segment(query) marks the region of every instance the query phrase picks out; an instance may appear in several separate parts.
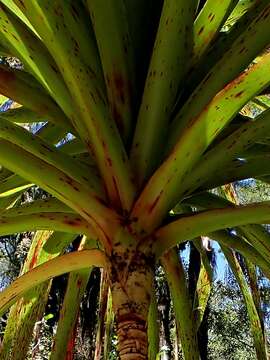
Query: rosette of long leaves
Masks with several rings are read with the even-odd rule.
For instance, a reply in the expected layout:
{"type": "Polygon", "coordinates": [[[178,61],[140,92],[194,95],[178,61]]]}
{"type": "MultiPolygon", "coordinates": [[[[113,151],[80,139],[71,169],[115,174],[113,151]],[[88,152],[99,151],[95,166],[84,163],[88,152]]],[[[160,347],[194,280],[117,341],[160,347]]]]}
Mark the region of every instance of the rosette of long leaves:
{"type": "MultiPolygon", "coordinates": [[[[144,359],[153,358],[158,350],[155,341],[146,334],[156,337],[153,282],[155,264],[160,258],[167,274],[177,322],[176,326],[185,359],[200,359],[197,332],[209,294],[201,290],[205,282],[210,289],[211,271],[198,237],[215,233],[222,246],[239,251],[253,264],[260,266],[265,275],[269,278],[269,236],[261,225],[270,222],[270,202],[264,202],[240,206],[212,197],[206,191],[236,180],[253,177],[269,181],[269,143],[270,115],[267,92],[270,82],[270,1],[263,0],[246,3],[243,10],[236,0],[198,1],[167,0],[163,1],[97,0],[80,1],[66,0],[0,0],[0,51],[2,55],[19,59],[21,66],[14,68],[4,61],[0,68],[0,93],[22,105],[0,114],[0,162],[1,166],[0,193],[1,198],[0,235],[26,231],[54,231],[55,244],[45,237],[33,252],[24,273],[0,295],[1,314],[17,301],[25,301],[31,292],[37,297],[41,296],[40,286],[59,274],[71,272],[63,309],[51,357],[72,358],[78,307],[92,266],[103,267],[107,286],[106,298],[111,297],[113,307],[107,306],[108,318],[112,318],[112,308],[115,318],[120,360],[144,359]],[[183,267],[177,253],[177,244],[193,240],[201,251],[201,270],[194,299],[189,296],[183,267]],[[22,192],[33,183],[52,195],[47,199],[35,201],[29,204],[11,207],[22,192]],[[64,254],[67,245],[78,235],[84,235],[90,243],[82,244],[76,252],[64,254]],[[258,104],[261,114],[255,117],[240,110],[251,101],[258,104]],[[191,205],[186,212],[177,213],[174,209],[179,202],[191,205]],[[22,125],[40,122],[40,128],[35,134],[22,125]],[[226,228],[239,228],[238,240],[228,234],[226,228]]],[[[11,326],[4,342],[5,351],[15,353],[8,339],[17,333],[11,326]]],[[[9,313],[12,321],[30,322],[21,311],[9,313]]],[[[24,336],[30,327],[25,326],[16,339],[16,346],[30,339],[24,336]]],[[[33,304],[22,303],[33,316],[35,305],[32,297],[33,304]]],[[[246,286],[242,284],[248,306],[253,312],[246,286]]],[[[228,255],[237,276],[241,279],[233,259],[228,255]]],[[[26,354],[17,352],[15,357],[22,360],[26,354]]],[[[262,350],[257,356],[265,360],[266,354],[262,350]]]]}

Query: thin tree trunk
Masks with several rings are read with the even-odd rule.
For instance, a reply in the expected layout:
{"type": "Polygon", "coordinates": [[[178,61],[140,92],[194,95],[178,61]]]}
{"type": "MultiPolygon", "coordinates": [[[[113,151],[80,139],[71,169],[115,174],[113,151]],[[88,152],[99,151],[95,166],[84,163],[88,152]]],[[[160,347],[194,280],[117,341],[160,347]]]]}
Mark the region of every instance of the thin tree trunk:
{"type": "Polygon", "coordinates": [[[105,320],[107,304],[109,287],[108,285],[108,281],[106,271],[102,270],[101,274],[100,295],[99,305],[100,304],[98,319],[98,324],[96,338],[96,342],[94,360],[101,360],[103,339],[105,331],[105,320]]]}
{"type": "Polygon", "coordinates": [[[176,324],[174,324],[174,329],[175,333],[174,340],[174,359],[177,360],[179,359],[179,338],[177,330],[176,324]]]}
{"type": "MultiPolygon", "coordinates": [[[[193,243],[190,243],[190,250],[189,275],[189,290],[191,298],[194,299],[196,288],[197,283],[199,275],[201,259],[199,251],[196,248],[193,243]]],[[[205,321],[203,321],[198,331],[198,343],[200,344],[199,349],[201,360],[207,360],[207,355],[208,335],[207,318],[205,318],[205,321]]],[[[206,316],[205,314],[204,317],[206,316]]]]}
{"type": "Polygon", "coordinates": [[[148,317],[148,360],[156,360],[157,355],[159,352],[160,329],[159,322],[158,305],[157,300],[156,293],[155,289],[152,289],[152,294],[148,317]]]}
{"type": "Polygon", "coordinates": [[[201,360],[207,360],[208,358],[208,339],[209,341],[208,332],[208,328],[209,326],[208,321],[210,309],[209,310],[209,306],[207,303],[204,314],[203,319],[201,323],[200,327],[198,331],[198,341],[200,345],[200,354],[201,360]]]}
{"type": "Polygon", "coordinates": [[[142,253],[130,248],[121,249],[112,253],[111,260],[111,271],[110,276],[112,296],[113,306],[116,318],[116,326],[118,338],[118,350],[120,360],[146,360],[148,356],[147,320],[151,297],[151,291],[153,284],[153,273],[151,269],[153,262],[142,253]]]}
{"type": "Polygon", "coordinates": [[[164,279],[160,289],[159,306],[160,310],[161,328],[161,339],[160,347],[164,349],[161,356],[161,360],[164,360],[171,359],[172,350],[172,346],[170,336],[170,310],[171,302],[170,293],[167,281],[164,279]]]}
{"type": "Polygon", "coordinates": [[[112,346],[112,338],[114,323],[114,315],[112,307],[112,300],[110,288],[108,293],[107,300],[107,305],[106,314],[105,325],[104,344],[104,349],[103,354],[104,359],[102,360],[109,360],[111,350],[112,346]]]}
{"type": "MultiPolygon", "coordinates": [[[[203,317],[202,321],[198,330],[198,340],[200,345],[200,352],[201,360],[207,360],[208,358],[208,345],[209,337],[208,333],[209,327],[209,313],[210,315],[209,299],[208,299],[203,316],[203,317]]],[[[210,243],[204,243],[204,248],[208,250],[207,251],[206,253],[210,264],[212,264],[212,268],[214,268],[215,264],[215,258],[213,249],[210,243]]]]}

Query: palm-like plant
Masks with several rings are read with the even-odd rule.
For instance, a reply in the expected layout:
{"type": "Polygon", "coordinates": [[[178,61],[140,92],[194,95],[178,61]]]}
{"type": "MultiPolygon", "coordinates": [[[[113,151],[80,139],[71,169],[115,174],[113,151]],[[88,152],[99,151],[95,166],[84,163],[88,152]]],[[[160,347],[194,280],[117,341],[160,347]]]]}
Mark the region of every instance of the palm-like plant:
{"type": "MultiPolygon", "coordinates": [[[[41,311],[49,279],[65,272],[71,272],[63,313],[62,333],[57,334],[51,358],[56,359],[64,358],[70,349],[76,317],[71,305],[78,302],[88,280],[90,267],[96,266],[105,268],[105,294],[111,294],[117,328],[119,357],[125,360],[155,358],[156,352],[153,283],[153,271],[156,260],[161,259],[166,273],[174,306],[178,331],[185,359],[199,359],[199,349],[196,334],[208,296],[203,283],[212,276],[199,240],[193,240],[202,254],[202,265],[197,287],[197,312],[193,310],[187,290],[184,271],[175,248],[176,244],[214,232],[240,281],[245,281],[230,247],[237,250],[260,267],[269,278],[269,236],[260,225],[245,225],[268,222],[270,203],[266,202],[237,207],[228,201],[203,191],[243,178],[256,177],[269,181],[268,140],[270,125],[270,113],[268,109],[254,120],[237,114],[247,102],[259,95],[263,97],[270,82],[270,54],[267,48],[270,42],[270,0],[250,1],[225,0],[218,2],[213,0],[201,1],[167,0],[163,1],[101,0],[74,1],[70,0],[0,0],[0,53],[18,58],[23,65],[22,69],[12,69],[4,65],[0,67],[0,93],[23,105],[0,115],[0,162],[2,166],[0,234],[8,234],[27,230],[47,230],[36,234],[22,276],[0,294],[1,314],[17,301],[11,311],[3,346],[3,356],[21,359],[24,355],[14,350],[14,342],[23,344],[31,332],[31,325],[41,311]],[[53,196],[45,200],[38,200],[26,206],[11,207],[21,191],[34,183],[53,196]],[[60,256],[64,249],[79,233],[84,235],[78,252],[60,256]],[[21,123],[46,122],[35,135],[23,128],[21,123]],[[237,227],[238,237],[232,237],[225,231],[229,227],[237,227]],[[71,133],[73,138],[63,145],[57,143],[71,133]],[[264,152],[258,151],[257,143],[263,144],[264,152]],[[21,326],[16,332],[14,323],[21,326]],[[178,210],[172,211],[180,203],[178,210]]],[[[262,344],[262,332],[252,297],[246,295],[252,318],[258,357],[266,360],[266,352],[262,344]]]]}

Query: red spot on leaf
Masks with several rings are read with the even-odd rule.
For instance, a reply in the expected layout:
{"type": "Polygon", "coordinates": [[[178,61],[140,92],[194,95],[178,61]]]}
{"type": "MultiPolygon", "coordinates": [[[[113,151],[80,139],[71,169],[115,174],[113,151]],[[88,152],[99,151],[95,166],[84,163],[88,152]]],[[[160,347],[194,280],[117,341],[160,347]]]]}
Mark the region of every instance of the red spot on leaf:
{"type": "Polygon", "coordinates": [[[198,34],[199,36],[204,30],[204,26],[202,26],[199,31],[198,34]]]}
{"type": "Polygon", "coordinates": [[[125,104],[125,82],[121,73],[115,72],[113,75],[113,80],[115,88],[117,92],[117,96],[120,100],[122,104],[125,104]]]}
{"type": "Polygon", "coordinates": [[[37,264],[38,260],[38,258],[40,251],[41,248],[43,243],[43,240],[44,239],[40,238],[36,245],[34,252],[29,265],[29,270],[33,269],[37,264]]]}
{"type": "Polygon", "coordinates": [[[76,227],[74,226],[78,226],[81,225],[77,222],[73,220],[64,220],[63,223],[67,225],[70,225],[76,227]]]}
{"type": "Polygon", "coordinates": [[[100,203],[105,206],[107,206],[106,202],[101,198],[99,196],[95,195],[94,194],[94,198],[100,203]]]}
{"type": "MultiPolygon", "coordinates": [[[[65,360],[73,360],[73,353],[75,345],[75,331],[74,331],[75,329],[73,329],[73,331],[72,335],[69,340],[67,346],[67,350],[65,358],[65,360]]],[[[74,327],[76,328],[76,326],[74,327]]]]}
{"type": "Polygon", "coordinates": [[[106,159],[110,167],[112,167],[112,162],[111,158],[107,157],[107,159],[106,159]]]}
{"type": "Polygon", "coordinates": [[[235,98],[241,97],[241,96],[244,92],[245,91],[242,91],[238,92],[235,96],[235,98]]]}
{"type": "Polygon", "coordinates": [[[113,104],[112,109],[112,114],[113,118],[116,123],[118,129],[120,133],[122,133],[124,132],[124,128],[122,116],[117,107],[116,104],[113,104]]]}
{"type": "Polygon", "coordinates": [[[76,17],[79,18],[79,14],[76,8],[73,4],[71,4],[72,14],[72,15],[76,21],[76,17]]]}
{"type": "Polygon", "coordinates": [[[246,47],[243,47],[239,52],[239,54],[243,53],[246,49],[246,47]]]}
{"type": "Polygon", "coordinates": [[[154,209],[158,203],[162,195],[163,191],[164,190],[162,190],[150,206],[149,209],[148,213],[149,212],[150,214],[154,209]]]}
{"type": "Polygon", "coordinates": [[[24,0],[19,0],[20,5],[25,9],[26,9],[25,5],[23,1],[24,0]]]}
{"type": "Polygon", "coordinates": [[[117,181],[114,175],[112,178],[114,186],[115,192],[117,195],[120,201],[120,196],[118,188],[117,181]]]}

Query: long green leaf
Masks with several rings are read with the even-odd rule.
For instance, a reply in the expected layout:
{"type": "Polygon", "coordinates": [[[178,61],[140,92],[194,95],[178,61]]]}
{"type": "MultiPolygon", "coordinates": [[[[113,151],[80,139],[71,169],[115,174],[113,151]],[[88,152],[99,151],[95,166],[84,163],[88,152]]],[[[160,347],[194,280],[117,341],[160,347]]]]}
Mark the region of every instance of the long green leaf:
{"type": "Polygon", "coordinates": [[[47,120],[46,116],[43,116],[26,108],[22,106],[22,107],[17,108],[8,110],[0,113],[0,118],[2,119],[3,118],[12,122],[19,123],[25,123],[29,124],[30,123],[43,122],[47,120]]]}
{"type": "Polygon", "coordinates": [[[262,256],[256,249],[255,247],[251,246],[248,242],[244,241],[241,237],[234,235],[229,234],[227,231],[216,231],[208,234],[208,236],[212,239],[217,241],[226,247],[233,249],[237,251],[246,258],[251,261],[254,265],[258,265],[268,279],[270,278],[269,261],[265,260],[262,256]]]}
{"type": "MultiPolygon", "coordinates": [[[[191,123],[203,112],[208,110],[208,104],[215,95],[225,87],[225,89],[230,88],[229,83],[248,67],[253,60],[264,51],[265,47],[269,45],[270,36],[267,30],[270,24],[269,14],[270,10],[269,2],[258,15],[235,41],[230,44],[230,48],[215,65],[211,69],[189,98],[174,120],[171,127],[171,136],[169,148],[172,148],[178,140],[179,136],[186,126],[191,123]],[[192,106],[195,102],[196,106],[192,106]]],[[[235,81],[232,86],[237,85],[235,81]]],[[[236,88],[236,94],[238,93],[236,88]]]]}
{"type": "Polygon", "coordinates": [[[264,316],[262,308],[260,291],[258,286],[258,282],[257,269],[255,265],[251,263],[248,259],[245,259],[245,263],[247,270],[250,288],[255,306],[261,323],[262,335],[264,339],[264,344],[261,344],[261,346],[266,352],[266,358],[268,353],[267,347],[268,349],[266,334],[264,322],[264,316]]]}
{"type": "Polygon", "coordinates": [[[59,141],[63,139],[67,134],[67,130],[60,127],[51,122],[49,122],[45,124],[35,133],[44,140],[50,143],[55,145],[59,143],[59,141]]]}
{"type": "Polygon", "coordinates": [[[1,66],[0,69],[0,94],[5,95],[37,113],[38,114],[59,125],[64,127],[69,131],[73,132],[73,128],[70,124],[68,119],[57,105],[52,99],[52,98],[40,89],[33,86],[20,78],[18,70],[11,70],[1,66]]]}
{"type": "Polygon", "coordinates": [[[228,183],[234,182],[240,180],[251,178],[257,178],[267,182],[267,178],[270,174],[269,161],[270,156],[267,154],[256,156],[247,160],[243,159],[236,159],[234,160],[226,166],[226,171],[223,173],[216,173],[216,177],[211,177],[199,187],[199,191],[211,189],[222,185],[228,183]]]}
{"type": "MultiPolygon", "coordinates": [[[[105,206],[103,200],[90,191],[90,189],[84,187],[54,167],[35,157],[31,154],[4,140],[0,140],[0,162],[10,169],[27,179],[42,187],[67,205],[75,210],[79,213],[101,233],[104,240],[104,231],[108,233],[112,231],[112,219],[118,216],[110,209],[105,206]],[[23,165],[27,163],[27,168],[23,165]]],[[[119,226],[116,219],[114,225],[119,226]]]]}
{"type": "Polygon", "coordinates": [[[206,50],[209,46],[212,40],[217,36],[219,31],[223,24],[226,20],[230,12],[239,0],[223,0],[218,2],[214,0],[208,0],[194,22],[194,38],[193,57],[192,61],[196,64],[200,59],[206,50]]]}
{"type": "MultiPolygon", "coordinates": [[[[260,322],[260,326],[256,332],[252,325],[251,327],[254,343],[258,359],[267,359],[267,352],[265,346],[266,346],[264,329],[263,322],[261,315],[262,315],[260,307],[260,297],[258,292],[257,285],[256,267],[248,261],[245,261],[245,265],[247,269],[250,283],[251,293],[248,300],[246,293],[245,295],[244,285],[239,283],[241,289],[247,302],[249,300],[253,302],[252,307],[250,304],[253,310],[249,309],[249,307],[247,304],[248,313],[250,318],[251,324],[254,320],[254,315],[256,318],[256,323],[259,317],[260,322]],[[255,315],[253,314],[255,311],[255,315]]],[[[239,201],[235,190],[233,184],[228,184],[222,187],[222,191],[224,192],[226,199],[230,200],[234,204],[238,205],[239,201]]],[[[239,269],[238,273],[238,277],[242,275],[242,279],[245,283],[245,279],[243,275],[239,269]]],[[[230,258],[227,257],[228,261],[233,260],[230,254],[229,256],[230,258]]],[[[235,262],[237,262],[235,255],[234,257],[235,262]]],[[[250,236],[247,236],[248,241],[250,236]]],[[[225,254],[226,257],[226,251],[225,254]]],[[[248,286],[245,287],[248,288],[248,286]]]]}
{"type": "Polygon", "coordinates": [[[213,272],[205,249],[202,244],[202,238],[197,239],[193,240],[194,245],[200,253],[201,261],[199,274],[196,286],[196,293],[194,297],[194,301],[193,306],[195,313],[196,324],[198,329],[203,319],[205,311],[211,291],[213,278],[213,272]]]}
{"type": "MultiPolygon", "coordinates": [[[[19,360],[25,358],[27,354],[29,345],[30,344],[35,323],[40,320],[44,312],[48,296],[48,292],[50,288],[50,281],[43,283],[32,289],[29,293],[19,300],[11,307],[3,338],[1,354],[1,359],[6,360],[12,359],[15,360],[19,360]],[[18,344],[20,346],[20,350],[18,353],[18,344]]],[[[37,232],[35,235],[22,270],[21,275],[38,265],[54,257],[58,256],[70,241],[71,242],[75,235],[62,233],[53,233],[49,231],[44,232],[37,232]]]]}
{"type": "Polygon", "coordinates": [[[23,190],[28,188],[33,185],[28,181],[24,179],[17,175],[13,174],[4,179],[5,180],[0,181],[0,198],[6,197],[19,192],[23,190]]]}
{"type": "Polygon", "coordinates": [[[1,212],[0,219],[0,235],[7,235],[22,232],[28,231],[47,230],[53,230],[71,233],[74,234],[84,234],[91,237],[96,236],[96,233],[88,222],[76,214],[52,212],[41,212],[32,214],[13,216],[4,216],[1,212]]]}
{"type": "Polygon", "coordinates": [[[247,283],[246,282],[245,278],[239,263],[235,255],[232,251],[222,247],[222,250],[233,272],[242,292],[244,300],[246,304],[249,318],[251,325],[251,330],[253,337],[254,341],[254,345],[256,350],[257,360],[266,360],[267,356],[263,334],[260,319],[255,305],[247,283]]]}
{"type": "Polygon", "coordinates": [[[242,226],[238,228],[238,233],[245,239],[255,247],[266,260],[267,261],[269,261],[270,247],[270,235],[268,231],[263,227],[255,224],[250,224],[252,225],[242,226]]]}
{"type": "MultiPolygon", "coordinates": [[[[52,352],[51,350],[50,360],[63,360],[73,356],[73,348],[70,349],[69,344],[73,336],[76,331],[76,327],[81,301],[87,285],[92,270],[92,266],[89,269],[74,271],[69,274],[67,286],[63,303],[61,308],[59,322],[58,320],[57,330],[53,341],[52,352]]],[[[95,248],[96,246],[96,242],[85,238],[83,238],[79,246],[79,250],[95,248]]]]}
{"type": "Polygon", "coordinates": [[[3,181],[9,177],[10,176],[14,174],[9,170],[5,168],[1,165],[0,166],[0,180],[3,181]]]}
{"type": "MultiPolygon", "coordinates": [[[[265,223],[269,222],[269,212],[270,202],[266,202],[256,203],[244,206],[240,206],[232,208],[228,208],[214,209],[183,217],[169,224],[162,227],[148,240],[153,252],[159,257],[164,252],[183,241],[221,229],[253,223],[265,223]]],[[[144,248],[148,242],[144,242],[143,246],[144,248]]]]}
{"type": "Polygon", "coordinates": [[[235,7],[224,25],[225,29],[226,27],[230,27],[235,24],[235,22],[239,20],[253,5],[259,2],[256,0],[240,0],[235,7]]]}
{"type": "Polygon", "coordinates": [[[52,4],[49,0],[35,1],[31,0],[27,2],[16,1],[16,4],[24,9],[25,14],[38,32],[54,58],[61,72],[66,84],[72,95],[74,107],[77,110],[80,120],[74,119],[79,132],[82,138],[88,146],[89,150],[95,154],[98,166],[105,182],[108,194],[113,204],[117,207],[129,210],[133,201],[134,193],[133,185],[129,168],[127,155],[125,151],[118,131],[110,116],[104,96],[101,92],[100,87],[93,73],[93,68],[89,69],[77,55],[79,51],[72,33],[67,32],[64,26],[65,22],[59,20],[59,14],[65,14],[61,9],[66,6],[63,2],[56,1],[52,4]]]}
{"type": "MultiPolygon", "coordinates": [[[[205,54],[202,58],[200,62],[192,72],[187,80],[187,90],[188,94],[192,93],[194,90],[212,70],[216,65],[217,63],[221,61],[226,63],[231,60],[230,53],[233,44],[245,34],[250,24],[254,23],[259,16],[269,4],[269,0],[261,0],[255,2],[248,12],[242,16],[240,20],[234,25],[230,31],[225,32],[221,31],[217,39],[213,43],[210,48],[205,54]]],[[[226,76],[230,73],[225,71],[222,75],[223,79],[226,82],[223,84],[226,84],[231,80],[226,76]]],[[[252,41],[256,41],[254,37],[252,41]]],[[[258,53],[253,56],[255,57],[258,53]]],[[[223,71],[220,69],[221,73],[223,71]]]]}
{"type": "MultiPolygon", "coordinates": [[[[76,40],[80,45],[78,51],[78,53],[86,65],[91,69],[93,69],[95,74],[97,78],[102,91],[105,91],[105,87],[101,63],[99,54],[96,42],[96,39],[93,27],[89,20],[88,14],[80,1],[75,2],[72,0],[66,0],[64,3],[62,2],[56,4],[60,4],[60,8],[63,12],[63,17],[65,20],[71,34],[76,34],[76,40]]],[[[104,21],[104,27],[106,24],[104,21]]]]}
{"type": "Polygon", "coordinates": [[[163,141],[164,132],[166,132],[173,105],[179,88],[182,84],[188,67],[188,61],[191,55],[193,42],[193,30],[192,26],[195,9],[194,1],[175,0],[171,1],[166,0],[164,3],[154,47],[146,81],[135,134],[133,144],[131,155],[132,163],[135,169],[136,177],[141,185],[153,172],[160,160],[161,153],[160,149],[163,141]]]}
{"type": "Polygon", "coordinates": [[[1,0],[1,2],[15,14],[18,16],[21,21],[25,24],[34,32],[36,31],[34,29],[26,17],[20,9],[16,6],[12,0],[1,0]]]}
{"type": "Polygon", "coordinates": [[[261,321],[261,323],[264,339],[266,340],[264,324],[264,316],[261,305],[261,298],[258,283],[257,269],[255,265],[247,259],[245,259],[245,265],[247,270],[250,288],[256,309],[261,321]]]}
{"type": "Polygon", "coordinates": [[[118,129],[126,143],[130,143],[133,126],[133,99],[135,78],[134,59],[128,25],[124,0],[117,0],[110,2],[103,0],[89,0],[87,2],[99,49],[103,68],[104,76],[106,82],[108,98],[112,116],[117,125],[118,129]],[[110,35],[108,38],[108,32],[110,35]]]}
{"type": "Polygon", "coordinates": [[[259,62],[249,68],[216,95],[199,115],[193,119],[192,123],[185,130],[170,155],[162,164],[149,181],[136,203],[133,209],[132,215],[138,219],[137,226],[147,232],[149,232],[159,224],[162,218],[177,202],[182,192],[180,185],[187,173],[200,157],[217,135],[247,101],[249,99],[270,83],[270,76],[266,78],[267,70],[270,65],[270,53],[266,53],[259,62]],[[193,148],[196,143],[196,152],[193,148]]]}
{"type": "Polygon", "coordinates": [[[59,149],[65,153],[73,155],[84,153],[88,150],[86,148],[85,146],[80,139],[77,138],[73,139],[72,140],[65,143],[59,149]]]}
{"type": "Polygon", "coordinates": [[[7,209],[1,213],[2,216],[7,217],[16,217],[22,215],[29,215],[37,213],[55,212],[56,213],[69,213],[74,214],[74,211],[70,208],[55,198],[49,197],[48,198],[35,200],[31,202],[27,202],[19,206],[14,207],[9,209],[7,209]]]}
{"type": "Polygon", "coordinates": [[[227,167],[235,158],[240,157],[242,152],[249,147],[256,141],[261,138],[264,138],[270,128],[270,110],[263,113],[254,120],[256,121],[249,122],[243,125],[229,136],[215,146],[204,155],[196,165],[182,185],[182,190],[186,195],[193,191],[198,187],[202,186],[207,179],[215,178],[217,174],[222,173],[222,176],[228,172],[227,167]]]}
{"type": "Polygon", "coordinates": [[[17,192],[14,194],[6,197],[0,198],[0,212],[4,211],[8,208],[14,206],[22,194],[24,190],[19,191],[21,192],[17,192]]]}
{"type": "Polygon", "coordinates": [[[184,360],[199,360],[199,350],[197,340],[197,336],[195,327],[194,314],[192,310],[192,307],[187,288],[185,274],[181,260],[174,249],[168,252],[162,257],[161,261],[164,268],[170,291],[172,298],[176,319],[177,329],[179,333],[181,341],[181,345],[184,355],[184,360]]]}
{"type": "Polygon", "coordinates": [[[102,190],[99,181],[96,179],[94,174],[88,174],[86,168],[74,160],[69,156],[60,152],[53,146],[52,146],[37,136],[32,134],[23,128],[4,119],[0,120],[0,137],[16,145],[48,163],[49,164],[54,166],[71,178],[85,186],[92,187],[99,196],[102,196],[102,190]]]}
{"type": "MultiPolygon", "coordinates": [[[[64,83],[59,70],[54,60],[38,36],[37,36],[18,19],[13,13],[8,10],[5,6],[1,5],[1,25],[2,33],[0,39],[4,38],[7,42],[8,47],[24,64],[27,70],[29,70],[43,86],[50,95],[54,98],[68,118],[74,123],[74,117],[76,117],[76,113],[72,105],[71,97],[64,83]]],[[[24,14],[26,9],[21,9],[24,14]]],[[[20,8],[21,3],[16,5],[20,8]]]]}
{"type": "Polygon", "coordinates": [[[45,281],[68,272],[74,271],[92,266],[103,267],[107,267],[106,258],[103,252],[99,250],[83,250],[58,257],[38,266],[15,280],[11,285],[0,293],[0,315],[4,314],[7,309],[18,299],[26,294],[31,289],[45,281]]]}
{"type": "Polygon", "coordinates": [[[10,52],[1,44],[0,45],[0,56],[3,57],[10,56],[10,52]]]}
{"type": "MultiPolygon", "coordinates": [[[[231,244],[235,244],[231,247],[238,249],[238,242],[242,249],[242,245],[246,244],[248,247],[250,243],[253,247],[249,250],[245,248],[248,252],[248,258],[256,265],[256,256],[259,260],[259,258],[264,257],[264,261],[260,260],[260,265],[258,262],[259,267],[263,267],[263,271],[265,272],[267,267],[265,261],[268,262],[269,264],[270,254],[270,236],[266,229],[262,226],[257,224],[250,224],[252,225],[237,226],[237,232],[240,237],[235,237],[231,236],[227,239],[225,235],[223,237],[231,244]],[[255,252],[260,254],[255,256],[255,252]],[[248,238],[248,244],[246,241],[248,238]],[[254,254],[251,254],[253,250],[254,254]]],[[[203,193],[191,198],[186,202],[191,206],[195,206],[198,210],[199,209],[221,208],[225,206],[234,206],[231,202],[226,199],[222,198],[210,193],[203,193]]],[[[242,250],[238,250],[241,254],[242,250]]],[[[224,244],[228,247],[227,243],[224,244]]],[[[218,232],[219,234],[222,232],[218,232]]]]}

